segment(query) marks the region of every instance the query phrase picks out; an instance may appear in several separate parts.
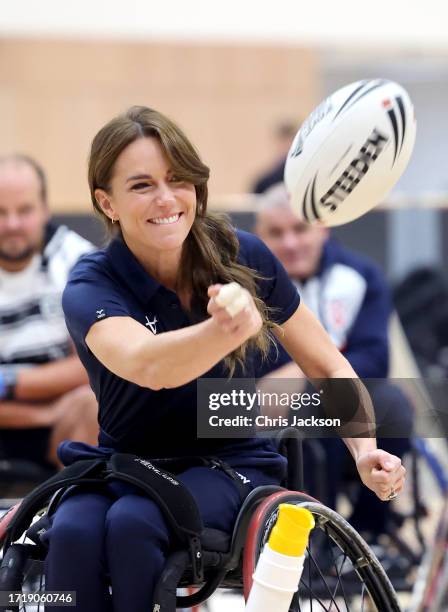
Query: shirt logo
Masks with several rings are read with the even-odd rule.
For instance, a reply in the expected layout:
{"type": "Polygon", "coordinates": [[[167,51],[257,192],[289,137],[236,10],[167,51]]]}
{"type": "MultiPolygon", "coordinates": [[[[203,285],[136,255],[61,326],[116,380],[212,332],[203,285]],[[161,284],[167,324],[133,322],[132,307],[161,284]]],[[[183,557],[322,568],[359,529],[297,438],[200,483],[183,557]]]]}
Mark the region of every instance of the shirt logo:
{"type": "Polygon", "coordinates": [[[250,479],[249,479],[242,474],[236,471],[234,472],[240,477],[244,484],[249,484],[251,482],[250,479]]]}
{"type": "Polygon", "coordinates": [[[159,321],[155,315],[153,321],[150,321],[148,316],[146,316],[146,321],[145,326],[149,327],[154,335],[157,333],[156,323],[159,321]]]}
{"type": "Polygon", "coordinates": [[[96,311],[97,319],[101,319],[105,317],[106,315],[104,309],[101,309],[96,311]]]}

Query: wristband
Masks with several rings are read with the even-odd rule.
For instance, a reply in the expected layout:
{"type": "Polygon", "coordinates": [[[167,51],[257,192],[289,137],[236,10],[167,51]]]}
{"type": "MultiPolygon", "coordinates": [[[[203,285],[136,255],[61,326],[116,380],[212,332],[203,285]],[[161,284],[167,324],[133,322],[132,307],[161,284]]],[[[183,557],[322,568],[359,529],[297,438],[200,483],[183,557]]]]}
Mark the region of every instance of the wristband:
{"type": "Polygon", "coordinates": [[[0,369],[0,400],[4,399],[7,393],[7,388],[6,383],[4,379],[4,371],[3,373],[0,369]]]}
{"type": "Polygon", "coordinates": [[[17,374],[12,371],[5,371],[0,370],[0,400],[13,400],[15,397],[15,392],[17,380],[17,374]]]}

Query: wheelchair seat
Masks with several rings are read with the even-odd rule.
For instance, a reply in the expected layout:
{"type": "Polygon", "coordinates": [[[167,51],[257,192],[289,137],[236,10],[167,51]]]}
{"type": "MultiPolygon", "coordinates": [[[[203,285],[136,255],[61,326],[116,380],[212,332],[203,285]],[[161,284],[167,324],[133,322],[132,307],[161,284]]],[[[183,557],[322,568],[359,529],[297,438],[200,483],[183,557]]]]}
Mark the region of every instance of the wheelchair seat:
{"type": "Polygon", "coordinates": [[[205,528],[203,533],[201,537],[201,543],[204,550],[220,552],[225,553],[229,551],[231,543],[231,538],[229,534],[225,532],[216,529],[210,528],[205,528]]]}
{"type": "Polygon", "coordinates": [[[238,562],[244,543],[245,536],[250,519],[254,510],[263,499],[276,492],[286,489],[297,491],[301,491],[303,478],[301,470],[302,459],[301,448],[301,439],[297,429],[291,427],[272,433],[272,439],[278,451],[288,459],[288,469],[286,479],[282,486],[268,485],[254,488],[244,500],[235,523],[232,535],[212,528],[205,528],[201,537],[201,542],[204,550],[225,553],[232,551],[232,561],[238,562]]]}
{"type": "Polygon", "coordinates": [[[282,487],[271,485],[258,487],[251,491],[244,501],[239,511],[232,535],[213,528],[205,528],[201,537],[201,542],[202,546],[205,551],[214,551],[220,553],[232,553],[239,556],[244,545],[244,539],[251,516],[254,509],[260,502],[264,498],[273,493],[283,490],[282,487]]]}

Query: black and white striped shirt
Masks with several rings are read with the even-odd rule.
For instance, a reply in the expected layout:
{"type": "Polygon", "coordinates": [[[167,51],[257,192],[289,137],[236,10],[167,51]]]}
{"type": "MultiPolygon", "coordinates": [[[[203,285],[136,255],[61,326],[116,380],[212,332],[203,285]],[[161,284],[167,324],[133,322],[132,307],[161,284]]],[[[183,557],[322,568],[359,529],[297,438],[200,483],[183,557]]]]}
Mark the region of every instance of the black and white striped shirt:
{"type": "Polygon", "coordinates": [[[21,367],[47,363],[67,356],[73,352],[61,305],[61,296],[71,269],[81,255],[92,250],[93,245],[77,234],[66,227],[49,225],[47,228],[45,246],[43,252],[35,255],[27,268],[19,272],[8,272],[0,267],[0,366],[21,367]]]}

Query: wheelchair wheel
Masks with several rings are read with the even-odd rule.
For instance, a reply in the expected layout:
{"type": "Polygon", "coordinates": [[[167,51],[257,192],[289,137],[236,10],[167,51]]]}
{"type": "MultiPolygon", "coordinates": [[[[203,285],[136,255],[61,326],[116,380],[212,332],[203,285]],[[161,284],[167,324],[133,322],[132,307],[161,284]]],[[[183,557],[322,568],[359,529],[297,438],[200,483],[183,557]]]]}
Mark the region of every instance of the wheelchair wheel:
{"type": "Polygon", "coordinates": [[[279,503],[297,504],[311,511],[317,524],[311,535],[299,588],[294,596],[289,612],[327,611],[332,612],[357,612],[364,610],[383,612],[400,612],[400,607],[394,590],[384,570],[375,556],[361,537],[343,518],[334,511],[305,494],[292,491],[284,491],[269,496],[257,509],[251,521],[244,551],[243,568],[244,595],[247,600],[252,584],[252,577],[259,557],[277,519],[279,503]]]}
{"type": "Polygon", "coordinates": [[[44,606],[40,601],[40,596],[45,589],[44,572],[44,562],[34,556],[34,551],[37,547],[33,544],[15,543],[8,548],[2,560],[0,567],[0,591],[5,592],[10,592],[10,604],[3,601],[0,607],[0,612],[43,612],[44,606]],[[12,595],[12,591],[17,594],[21,594],[21,597],[12,595]]]}
{"type": "Polygon", "coordinates": [[[437,612],[448,609],[448,498],[443,506],[434,539],[428,546],[420,566],[418,570],[414,585],[411,602],[409,608],[409,612],[437,612]]]}

